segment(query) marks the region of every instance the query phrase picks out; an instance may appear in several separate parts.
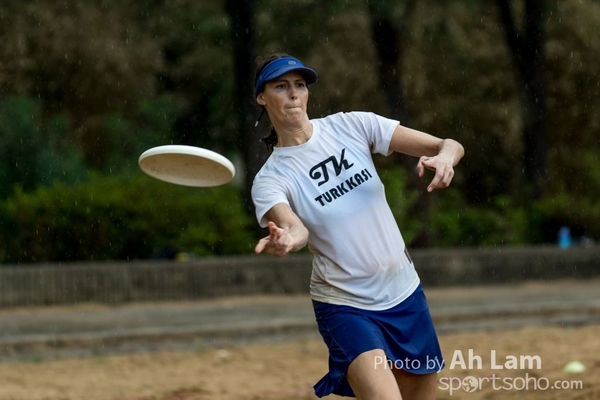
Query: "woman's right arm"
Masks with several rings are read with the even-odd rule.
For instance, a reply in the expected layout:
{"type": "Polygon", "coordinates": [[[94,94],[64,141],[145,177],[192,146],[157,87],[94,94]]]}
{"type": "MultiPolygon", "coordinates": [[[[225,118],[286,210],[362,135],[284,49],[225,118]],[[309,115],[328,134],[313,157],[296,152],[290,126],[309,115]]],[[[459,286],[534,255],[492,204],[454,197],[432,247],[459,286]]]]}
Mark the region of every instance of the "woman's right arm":
{"type": "Polygon", "coordinates": [[[277,256],[284,256],[291,252],[299,251],[306,246],[309,234],[307,229],[299,218],[287,204],[283,203],[279,203],[273,207],[264,215],[268,222],[269,235],[261,239],[255,247],[255,252],[258,254],[264,252],[277,256]]]}

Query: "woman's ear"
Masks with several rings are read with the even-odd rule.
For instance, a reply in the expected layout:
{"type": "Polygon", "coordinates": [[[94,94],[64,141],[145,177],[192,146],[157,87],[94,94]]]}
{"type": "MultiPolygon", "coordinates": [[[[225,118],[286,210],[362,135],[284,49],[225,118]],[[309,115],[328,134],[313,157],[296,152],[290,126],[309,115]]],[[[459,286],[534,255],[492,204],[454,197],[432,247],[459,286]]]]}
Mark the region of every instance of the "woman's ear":
{"type": "Polygon", "coordinates": [[[262,106],[265,106],[266,104],[263,93],[259,93],[259,94],[256,99],[257,103],[262,106]]]}

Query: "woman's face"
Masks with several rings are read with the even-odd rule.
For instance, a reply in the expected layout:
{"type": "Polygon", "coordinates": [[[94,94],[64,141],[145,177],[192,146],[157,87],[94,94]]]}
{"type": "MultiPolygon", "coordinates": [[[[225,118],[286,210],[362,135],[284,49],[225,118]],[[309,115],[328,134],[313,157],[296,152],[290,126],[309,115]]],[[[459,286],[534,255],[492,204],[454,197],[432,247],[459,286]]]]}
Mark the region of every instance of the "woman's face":
{"type": "Polygon", "coordinates": [[[307,105],[309,93],[304,77],[299,72],[291,71],[274,80],[265,83],[264,90],[257,97],[258,104],[265,107],[272,123],[276,124],[280,123],[297,122],[303,121],[307,116],[307,105]]]}

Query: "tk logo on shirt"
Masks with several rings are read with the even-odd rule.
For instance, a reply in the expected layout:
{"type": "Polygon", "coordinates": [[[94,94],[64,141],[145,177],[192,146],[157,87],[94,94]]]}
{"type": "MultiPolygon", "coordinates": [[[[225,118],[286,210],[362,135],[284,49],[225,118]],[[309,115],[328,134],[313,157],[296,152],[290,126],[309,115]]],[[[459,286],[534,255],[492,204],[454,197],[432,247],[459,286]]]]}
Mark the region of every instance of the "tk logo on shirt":
{"type": "Polygon", "coordinates": [[[355,163],[349,164],[345,157],[345,147],[341,153],[339,161],[333,156],[330,157],[319,163],[310,169],[309,175],[312,179],[317,180],[323,178],[318,182],[318,186],[322,185],[329,181],[329,175],[327,167],[328,164],[331,163],[337,177],[341,172],[343,168],[347,170],[352,167],[355,163]]]}

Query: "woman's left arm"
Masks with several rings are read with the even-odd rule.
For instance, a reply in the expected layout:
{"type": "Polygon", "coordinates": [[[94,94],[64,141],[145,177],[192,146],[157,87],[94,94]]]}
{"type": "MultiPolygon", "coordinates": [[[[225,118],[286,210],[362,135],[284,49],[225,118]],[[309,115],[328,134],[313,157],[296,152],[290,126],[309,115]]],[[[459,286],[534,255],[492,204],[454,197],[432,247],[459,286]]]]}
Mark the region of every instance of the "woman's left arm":
{"type": "Polygon", "coordinates": [[[390,144],[389,150],[417,157],[419,157],[416,169],[420,177],[424,176],[425,168],[435,171],[435,176],[427,188],[428,192],[438,189],[448,187],[454,175],[454,171],[453,167],[457,165],[460,160],[464,155],[464,149],[462,145],[453,139],[441,139],[427,133],[398,125],[393,134],[390,144]]]}

